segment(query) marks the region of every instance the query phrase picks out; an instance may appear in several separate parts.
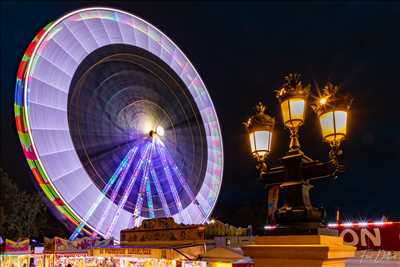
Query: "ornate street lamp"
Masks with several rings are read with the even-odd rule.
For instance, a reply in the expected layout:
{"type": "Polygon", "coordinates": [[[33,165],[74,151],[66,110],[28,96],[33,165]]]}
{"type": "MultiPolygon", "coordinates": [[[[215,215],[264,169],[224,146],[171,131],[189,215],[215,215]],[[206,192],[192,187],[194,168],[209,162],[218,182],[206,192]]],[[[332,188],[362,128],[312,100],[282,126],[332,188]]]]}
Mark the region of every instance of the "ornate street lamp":
{"type": "Polygon", "coordinates": [[[337,157],[340,152],[339,149],[342,141],[346,138],[347,132],[347,119],[352,100],[349,96],[339,97],[336,94],[339,88],[330,83],[328,83],[323,89],[321,94],[311,106],[319,119],[323,139],[330,145],[331,150],[329,154],[331,159],[337,161],[337,157]]]}
{"type": "Polygon", "coordinates": [[[291,136],[291,141],[289,147],[291,151],[296,151],[300,149],[300,144],[298,138],[298,130],[300,126],[304,123],[304,117],[306,102],[310,89],[310,85],[303,86],[299,74],[290,74],[285,77],[285,82],[282,88],[276,91],[278,100],[279,100],[281,109],[283,122],[286,127],[290,130],[291,136]]]}
{"type": "MultiPolygon", "coordinates": [[[[323,139],[330,144],[331,150],[329,154],[330,160],[326,162],[311,159],[301,151],[298,135],[298,129],[304,123],[305,111],[310,90],[310,86],[303,86],[299,74],[289,74],[285,79],[285,83],[276,93],[280,104],[284,126],[289,129],[291,139],[288,153],[281,158],[282,166],[266,168],[265,160],[270,151],[272,132],[274,121],[270,116],[264,114],[263,106],[258,106],[256,115],[251,117],[245,124],[248,130],[251,142],[250,143],[252,153],[257,160],[257,167],[260,172],[260,179],[269,189],[278,187],[285,192],[284,205],[273,212],[274,221],[278,224],[270,234],[332,234],[330,230],[326,228],[325,219],[325,209],[313,207],[310,200],[309,191],[313,187],[310,182],[316,179],[335,177],[338,173],[343,171],[343,166],[339,164],[338,158],[340,145],[347,133],[347,120],[351,102],[350,98],[336,97],[338,88],[328,83],[321,95],[311,106],[319,118],[323,139]],[[256,124],[255,121],[265,121],[265,123],[256,124]],[[257,131],[271,133],[261,135],[257,131]],[[253,125],[264,125],[260,128],[253,125]],[[257,146],[258,139],[261,146],[257,146]],[[255,120],[255,117],[264,118],[255,120]]],[[[275,207],[278,202],[277,198],[272,198],[277,203],[268,203],[268,207],[275,207]]]]}
{"type": "Polygon", "coordinates": [[[256,105],[256,114],[250,117],[247,122],[242,123],[246,126],[248,131],[250,143],[251,152],[253,156],[257,162],[257,169],[262,173],[266,173],[267,169],[267,166],[265,162],[266,158],[271,151],[271,147],[272,137],[275,120],[270,116],[264,113],[266,108],[261,102],[256,105]]]}

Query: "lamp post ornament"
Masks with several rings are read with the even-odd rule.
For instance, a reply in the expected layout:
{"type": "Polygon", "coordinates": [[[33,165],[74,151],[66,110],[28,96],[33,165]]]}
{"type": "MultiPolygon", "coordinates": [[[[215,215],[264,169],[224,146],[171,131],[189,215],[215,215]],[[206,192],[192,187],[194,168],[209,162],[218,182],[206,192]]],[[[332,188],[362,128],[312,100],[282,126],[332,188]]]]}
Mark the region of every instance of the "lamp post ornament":
{"type": "Polygon", "coordinates": [[[289,150],[280,160],[282,165],[270,168],[266,162],[268,156],[271,150],[271,143],[275,119],[265,113],[265,106],[260,103],[256,106],[256,114],[250,117],[244,124],[248,130],[252,155],[257,160],[257,168],[260,174],[260,181],[265,184],[268,192],[268,217],[269,223],[277,223],[277,228],[269,234],[334,234],[326,226],[325,218],[326,214],[325,209],[313,207],[310,200],[309,190],[313,187],[310,182],[313,180],[334,177],[344,169],[340,163],[338,157],[341,152],[340,146],[347,133],[347,119],[352,99],[348,97],[337,97],[338,86],[328,83],[310,105],[319,118],[323,140],[330,145],[329,160],[325,162],[320,162],[305,155],[300,149],[298,130],[304,123],[306,106],[311,89],[310,85],[304,86],[298,74],[290,74],[285,77],[285,82],[281,88],[276,91],[276,96],[279,101],[284,125],[290,132],[290,139],[289,150]],[[277,208],[279,190],[285,193],[284,203],[281,207],[277,208]]]}

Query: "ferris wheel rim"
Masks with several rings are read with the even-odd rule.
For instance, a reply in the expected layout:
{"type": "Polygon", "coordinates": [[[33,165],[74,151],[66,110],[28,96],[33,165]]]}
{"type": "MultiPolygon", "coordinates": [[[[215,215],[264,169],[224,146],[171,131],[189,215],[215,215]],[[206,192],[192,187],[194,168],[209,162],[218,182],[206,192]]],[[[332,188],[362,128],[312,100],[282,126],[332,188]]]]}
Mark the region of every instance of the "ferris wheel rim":
{"type": "MultiPolygon", "coordinates": [[[[103,7],[92,7],[75,10],[65,15],[53,22],[40,38],[33,51],[25,73],[31,73],[31,69],[33,64],[33,58],[35,57],[40,46],[48,35],[55,27],[68,18],[76,14],[87,11],[101,10],[121,13],[135,18],[150,26],[155,29],[175,47],[190,65],[203,85],[204,83],[197,71],[185,54],[182,51],[171,39],[152,24],[128,12],[113,8],[103,7]]],[[[57,187],[54,185],[52,180],[46,170],[45,165],[42,161],[37,148],[33,135],[31,125],[29,118],[28,105],[29,105],[28,98],[28,90],[25,89],[29,87],[29,79],[24,79],[23,104],[27,114],[25,115],[28,117],[25,121],[32,148],[34,152],[42,170],[47,177],[51,186],[56,193],[62,200],[69,210],[71,212],[81,221],[87,221],[84,217],[79,215],[74,208],[70,206],[68,201],[64,199],[63,195],[57,191],[57,187]]],[[[221,158],[220,159],[222,168],[220,176],[220,181],[218,185],[217,196],[220,191],[222,182],[223,168],[223,147],[220,129],[220,125],[217,116],[214,117],[217,124],[218,131],[220,138],[219,138],[221,154],[221,158]]],[[[215,107],[205,86],[204,87],[204,91],[210,101],[209,103],[215,115],[215,107]]],[[[209,217],[216,204],[216,201],[214,201],[211,208],[209,209],[205,219],[209,217]]],[[[86,226],[90,228],[91,230],[100,234],[95,227],[91,226],[88,222],[86,226]]]]}

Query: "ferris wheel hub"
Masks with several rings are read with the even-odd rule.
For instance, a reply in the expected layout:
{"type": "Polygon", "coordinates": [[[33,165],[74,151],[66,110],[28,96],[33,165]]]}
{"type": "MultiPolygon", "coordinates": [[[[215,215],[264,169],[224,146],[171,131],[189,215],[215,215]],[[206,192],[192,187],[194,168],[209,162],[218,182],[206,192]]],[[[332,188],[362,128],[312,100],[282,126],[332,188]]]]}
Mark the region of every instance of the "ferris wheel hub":
{"type": "Polygon", "coordinates": [[[164,136],[165,132],[164,128],[163,127],[159,125],[159,126],[156,127],[155,130],[151,130],[149,133],[149,134],[151,137],[158,136],[160,137],[164,136]]]}

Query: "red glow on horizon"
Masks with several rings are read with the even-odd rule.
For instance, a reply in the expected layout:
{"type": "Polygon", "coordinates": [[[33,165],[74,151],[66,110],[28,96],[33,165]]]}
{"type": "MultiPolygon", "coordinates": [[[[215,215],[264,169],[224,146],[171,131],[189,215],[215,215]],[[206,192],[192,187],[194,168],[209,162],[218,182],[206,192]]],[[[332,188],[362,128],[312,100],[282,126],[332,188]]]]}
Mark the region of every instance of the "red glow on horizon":
{"type": "MultiPolygon", "coordinates": [[[[328,223],[328,228],[342,228],[359,227],[378,226],[383,226],[387,225],[400,224],[400,220],[399,222],[387,221],[376,221],[374,222],[347,222],[339,224],[335,223],[328,223]]],[[[279,226],[277,225],[265,225],[264,228],[266,230],[273,230],[277,228],[279,226]]]]}

